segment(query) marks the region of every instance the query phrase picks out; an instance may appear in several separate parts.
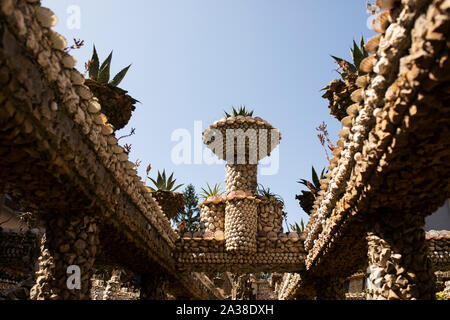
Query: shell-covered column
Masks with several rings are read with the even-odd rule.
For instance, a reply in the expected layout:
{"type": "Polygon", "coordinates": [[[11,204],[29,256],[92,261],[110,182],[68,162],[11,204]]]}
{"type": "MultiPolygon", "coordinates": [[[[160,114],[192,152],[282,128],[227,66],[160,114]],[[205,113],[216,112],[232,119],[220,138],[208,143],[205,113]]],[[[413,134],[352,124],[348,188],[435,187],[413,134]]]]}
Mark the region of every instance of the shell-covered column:
{"type": "MultiPolygon", "coordinates": [[[[258,228],[258,208],[260,200],[256,199],[257,193],[257,169],[258,161],[270,155],[273,150],[279,145],[281,138],[280,132],[267,122],[257,117],[239,115],[230,117],[227,113],[227,118],[214,122],[203,134],[203,140],[206,145],[218,158],[227,161],[226,169],[225,222],[225,244],[227,252],[256,253],[257,249],[256,240],[258,228]]],[[[209,213],[204,209],[204,224],[214,222],[209,213]]],[[[247,114],[244,109],[242,113],[247,114]]]]}
{"type": "Polygon", "coordinates": [[[45,233],[42,238],[41,243],[41,255],[39,259],[39,269],[36,275],[37,280],[35,285],[30,292],[31,299],[38,300],[89,300],[91,283],[90,280],[94,272],[94,268],[95,256],[99,246],[98,231],[96,221],[94,217],[68,214],[59,214],[55,216],[48,217],[45,223],[45,233]]]}
{"type": "Polygon", "coordinates": [[[277,200],[263,200],[259,205],[258,232],[262,232],[266,233],[270,232],[281,233],[283,230],[282,224],[283,220],[283,203],[277,200]]]}
{"type": "Polygon", "coordinates": [[[225,210],[225,228],[226,250],[229,251],[256,253],[257,249],[256,239],[257,233],[257,220],[258,216],[257,211],[258,207],[257,200],[253,197],[243,197],[236,197],[230,200],[227,200],[225,210]]]}
{"type": "Polygon", "coordinates": [[[225,203],[218,201],[206,201],[199,205],[200,209],[200,230],[203,232],[209,232],[224,231],[225,225],[225,203]]]}
{"type": "Polygon", "coordinates": [[[424,216],[413,213],[408,214],[381,212],[371,224],[372,227],[367,235],[369,271],[369,288],[372,292],[367,299],[380,300],[389,300],[410,299],[431,300],[435,298],[434,293],[435,279],[431,263],[427,256],[429,250],[425,240],[425,233],[424,229],[425,221],[424,216]]]}
{"type": "Polygon", "coordinates": [[[250,191],[255,196],[257,192],[257,165],[247,164],[227,164],[226,167],[226,178],[225,176],[226,190],[227,194],[233,191],[240,191],[238,190],[250,191]]]}

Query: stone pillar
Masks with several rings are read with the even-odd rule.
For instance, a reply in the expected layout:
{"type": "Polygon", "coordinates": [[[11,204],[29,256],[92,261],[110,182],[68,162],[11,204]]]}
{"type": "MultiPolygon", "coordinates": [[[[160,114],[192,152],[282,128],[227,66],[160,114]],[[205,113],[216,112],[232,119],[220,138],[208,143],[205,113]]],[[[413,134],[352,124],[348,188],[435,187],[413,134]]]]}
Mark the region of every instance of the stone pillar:
{"type": "Polygon", "coordinates": [[[121,300],[118,296],[120,292],[121,286],[120,276],[120,272],[116,272],[114,270],[111,277],[106,283],[106,287],[103,296],[103,300],[121,300]]]}
{"type": "Polygon", "coordinates": [[[141,283],[140,300],[167,300],[167,280],[165,275],[161,274],[145,274],[141,276],[141,283]]]}
{"type": "Polygon", "coordinates": [[[225,176],[226,192],[227,194],[233,191],[240,191],[238,190],[247,191],[251,191],[255,196],[257,193],[257,164],[227,164],[226,167],[226,178],[225,176]]]}
{"type": "Polygon", "coordinates": [[[232,200],[227,200],[225,208],[225,240],[226,250],[230,252],[231,251],[243,253],[256,253],[257,249],[257,242],[256,238],[257,234],[258,205],[255,199],[246,198],[242,199],[237,198],[232,200]]]}
{"type": "Polygon", "coordinates": [[[315,281],[316,297],[317,300],[345,300],[345,289],[344,287],[345,279],[340,277],[334,277],[330,276],[328,277],[322,277],[315,281]]]}
{"type": "Polygon", "coordinates": [[[225,221],[225,205],[222,201],[221,203],[203,203],[200,207],[200,232],[209,232],[224,231],[225,221]]]}
{"type": "Polygon", "coordinates": [[[425,240],[425,233],[424,228],[425,220],[423,215],[403,213],[392,213],[386,212],[377,215],[376,220],[372,222],[367,236],[368,248],[369,275],[368,288],[372,292],[368,295],[368,299],[380,300],[413,299],[434,299],[434,275],[430,261],[427,257],[428,249],[425,240]]]}
{"type": "Polygon", "coordinates": [[[38,300],[86,300],[90,299],[91,278],[94,272],[94,268],[95,256],[99,245],[98,232],[95,218],[90,216],[83,216],[79,214],[55,214],[45,218],[45,233],[41,240],[39,263],[38,270],[36,274],[36,283],[30,293],[31,299],[38,300]]]}

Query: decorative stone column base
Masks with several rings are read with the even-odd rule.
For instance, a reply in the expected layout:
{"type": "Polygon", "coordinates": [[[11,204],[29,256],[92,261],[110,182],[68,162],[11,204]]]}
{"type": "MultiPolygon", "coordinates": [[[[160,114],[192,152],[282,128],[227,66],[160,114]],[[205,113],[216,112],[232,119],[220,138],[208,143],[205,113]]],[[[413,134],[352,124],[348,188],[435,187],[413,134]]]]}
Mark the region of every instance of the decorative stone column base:
{"type": "Polygon", "coordinates": [[[159,274],[146,274],[141,276],[141,283],[140,300],[167,300],[167,280],[165,275],[159,274]]]}
{"type": "Polygon", "coordinates": [[[315,282],[316,296],[316,300],[345,300],[345,290],[344,285],[345,279],[338,277],[325,277],[319,279],[315,282]]]}
{"type": "Polygon", "coordinates": [[[429,300],[434,299],[434,275],[431,263],[427,257],[428,249],[425,240],[425,233],[424,229],[425,221],[424,216],[416,214],[396,213],[380,213],[372,224],[373,227],[367,236],[369,269],[370,273],[368,284],[368,288],[371,292],[368,296],[368,300],[424,299],[429,300]]]}
{"type": "Polygon", "coordinates": [[[258,206],[255,200],[247,199],[234,199],[226,202],[225,213],[225,230],[226,250],[244,253],[256,253],[257,249],[256,239],[257,231],[257,210],[258,206]]]}
{"type": "Polygon", "coordinates": [[[36,283],[30,293],[31,299],[38,300],[90,300],[91,278],[94,272],[94,267],[95,257],[99,243],[97,225],[94,217],[71,214],[56,214],[45,218],[45,233],[41,240],[41,255],[39,258],[39,268],[36,274],[36,283]],[[80,289],[72,286],[77,283],[77,268],[79,268],[80,289]],[[73,270],[67,269],[71,266],[75,266],[73,270]]]}
{"type": "Polygon", "coordinates": [[[251,191],[255,196],[257,192],[257,164],[227,164],[226,167],[226,178],[225,176],[226,192],[227,194],[232,191],[240,191],[238,190],[247,191],[251,191]]]}
{"type": "Polygon", "coordinates": [[[225,219],[225,203],[224,202],[216,204],[212,203],[208,204],[202,204],[200,207],[200,228],[201,232],[209,232],[224,231],[225,219]]]}

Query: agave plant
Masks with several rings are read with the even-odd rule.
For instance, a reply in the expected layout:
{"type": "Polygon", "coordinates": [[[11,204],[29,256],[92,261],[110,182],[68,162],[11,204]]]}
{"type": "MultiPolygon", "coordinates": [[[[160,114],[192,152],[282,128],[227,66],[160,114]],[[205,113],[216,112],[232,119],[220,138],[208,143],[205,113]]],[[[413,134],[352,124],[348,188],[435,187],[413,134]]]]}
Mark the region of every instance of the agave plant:
{"type": "Polygon", "coordinates": [[[110,73],[112,57],[112,52],[101,65],[98,56],[95,46],[94,46],[92,59],[88,62],[86,67],[89,72],[89,78],[85,80],[85,85],[89,87],[89,88],[100,103],[102,107],[102,111],[107,117],[109,122],[112,126],[113,130],[119,130],[125,127],[129,121],[135,108],[135,104],[139,101],[128,95],[126,91],[118,87],[118,86],[124,78],[128,71],[131,65],[125,68],[121,71],[110,81],[110,73]]]}
{"type": "Polygon", "coordinates": [[[284,201],[282,197],[272,192],[271,191],[269,187],[265,188],[262,184],[259,184],[257,190],[258,194],[262,197],[264,197],[268,199],[268,200],[272,200],[273,199],[278,201],[282,203],[284,207],[284,201]]]}
{"type": "Polygon", "coordinates": [[[221,191],[221,184],[217,184],[217,182],[212,189],[208,182],[207,185],[206,189],[204,188],[202,188],[202,190],[200,194],[200,197],[204,200],[208,199],[215,196],[223,195],[224,191],[221,191]]]}
{"type": "Polygon", "coordinates": [[[95,47],[94,45],[93,54],[89,69],[89,78],[93,80],[101,83],[108,84],[114,87],[117,87],[125,77],[128,71],[131,66],[131,64],[127,67],[122,70],[110,81],[110,72],[112,57],[113,52],[112,51],[104,62],[100,65],[99,58],[95,47]]]}
{"type": "Polygon", "coordinates": [[[300,191],[303,193],[300,195],[296,195],[296,200],[299,200],[300,204],[302,208],[306,213],[311,214],[316,196],[320,190],[320,180],[325,178],[325,169],[323,169],[319,178],[316,171],[312,166],[312,182],[307,180],[303,179],[297,182],[307,187],[310,191],[300,191]]]}
{"type": "Polygon", "coordinates": [[[246,106],[244,105],[242,106],[241,106],[237,109],[234,107],[232,107],[232,111],[231,116],[229,113],[225,112],[225,115],[227,118],[241,116],[248,117],[252,117],[254,112],[253,110],[251,111],[246,110],[246,106]]]}
{"type": "Polygon", "coordinates": [[[364,74],[360,68],[361,62],[369,55],[364,46],[365,44],[364,39],[362,36],[359,47],[355,41],[353,41],[353,47],[351,48],[351,52],[353,63],[341,58],[332,55],[332,57],[338,65],[338,72],[341,76],[342,79],[336,79],[330,82],[329,85],[320,90],[327,92],[321,97],[328,99],[330,103],[329,107],[331,110],[331,114],[337,118],[340,121],[347,116],[346,109],[352,104],[351,95],[353,91],[357,89],[356,82],[357,77],[364,74]]]}
{"type": "Polygon", "coordinates": [[[163,172],[158,171],[158,175],[156,181],[152,178],[148,177],[153,183],[156,188],[156,190],[154,188],[150,188],[154,191],[172,191],[172,192],[178,189],[184,185],[182,184],[178,185],[174,187],[176,180],[177,179],[173,179],[174,172],[167,179],[166,174],[164,169],[163,172]]]}
{"type": "Polygon", "coordinates": [[[291,230],[294,230],[292,231],[299,233],[297,234],[301,234],[303,233],[305,229],[305,225],[304,224],[303,219],[301,219],[300,224],[296,223],[293,225],[291,225],[291,230]]]}

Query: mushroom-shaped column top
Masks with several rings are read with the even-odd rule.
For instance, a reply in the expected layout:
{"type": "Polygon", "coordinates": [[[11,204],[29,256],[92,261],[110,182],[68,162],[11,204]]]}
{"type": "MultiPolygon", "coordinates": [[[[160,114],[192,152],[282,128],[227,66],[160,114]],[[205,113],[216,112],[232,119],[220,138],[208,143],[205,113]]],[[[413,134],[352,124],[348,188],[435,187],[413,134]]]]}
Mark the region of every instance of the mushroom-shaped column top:
{"type": "Polygon", "coordinates": [[[240,116],[224,118],[215,122],[207,129],[203,133],[203,141],[209,149],[221,159],[230,164],[257,164],[258,161],[270,155],[273,150],[279,145],[281,138],[281,133],[266,121],[259,117],[240,116]]]}

